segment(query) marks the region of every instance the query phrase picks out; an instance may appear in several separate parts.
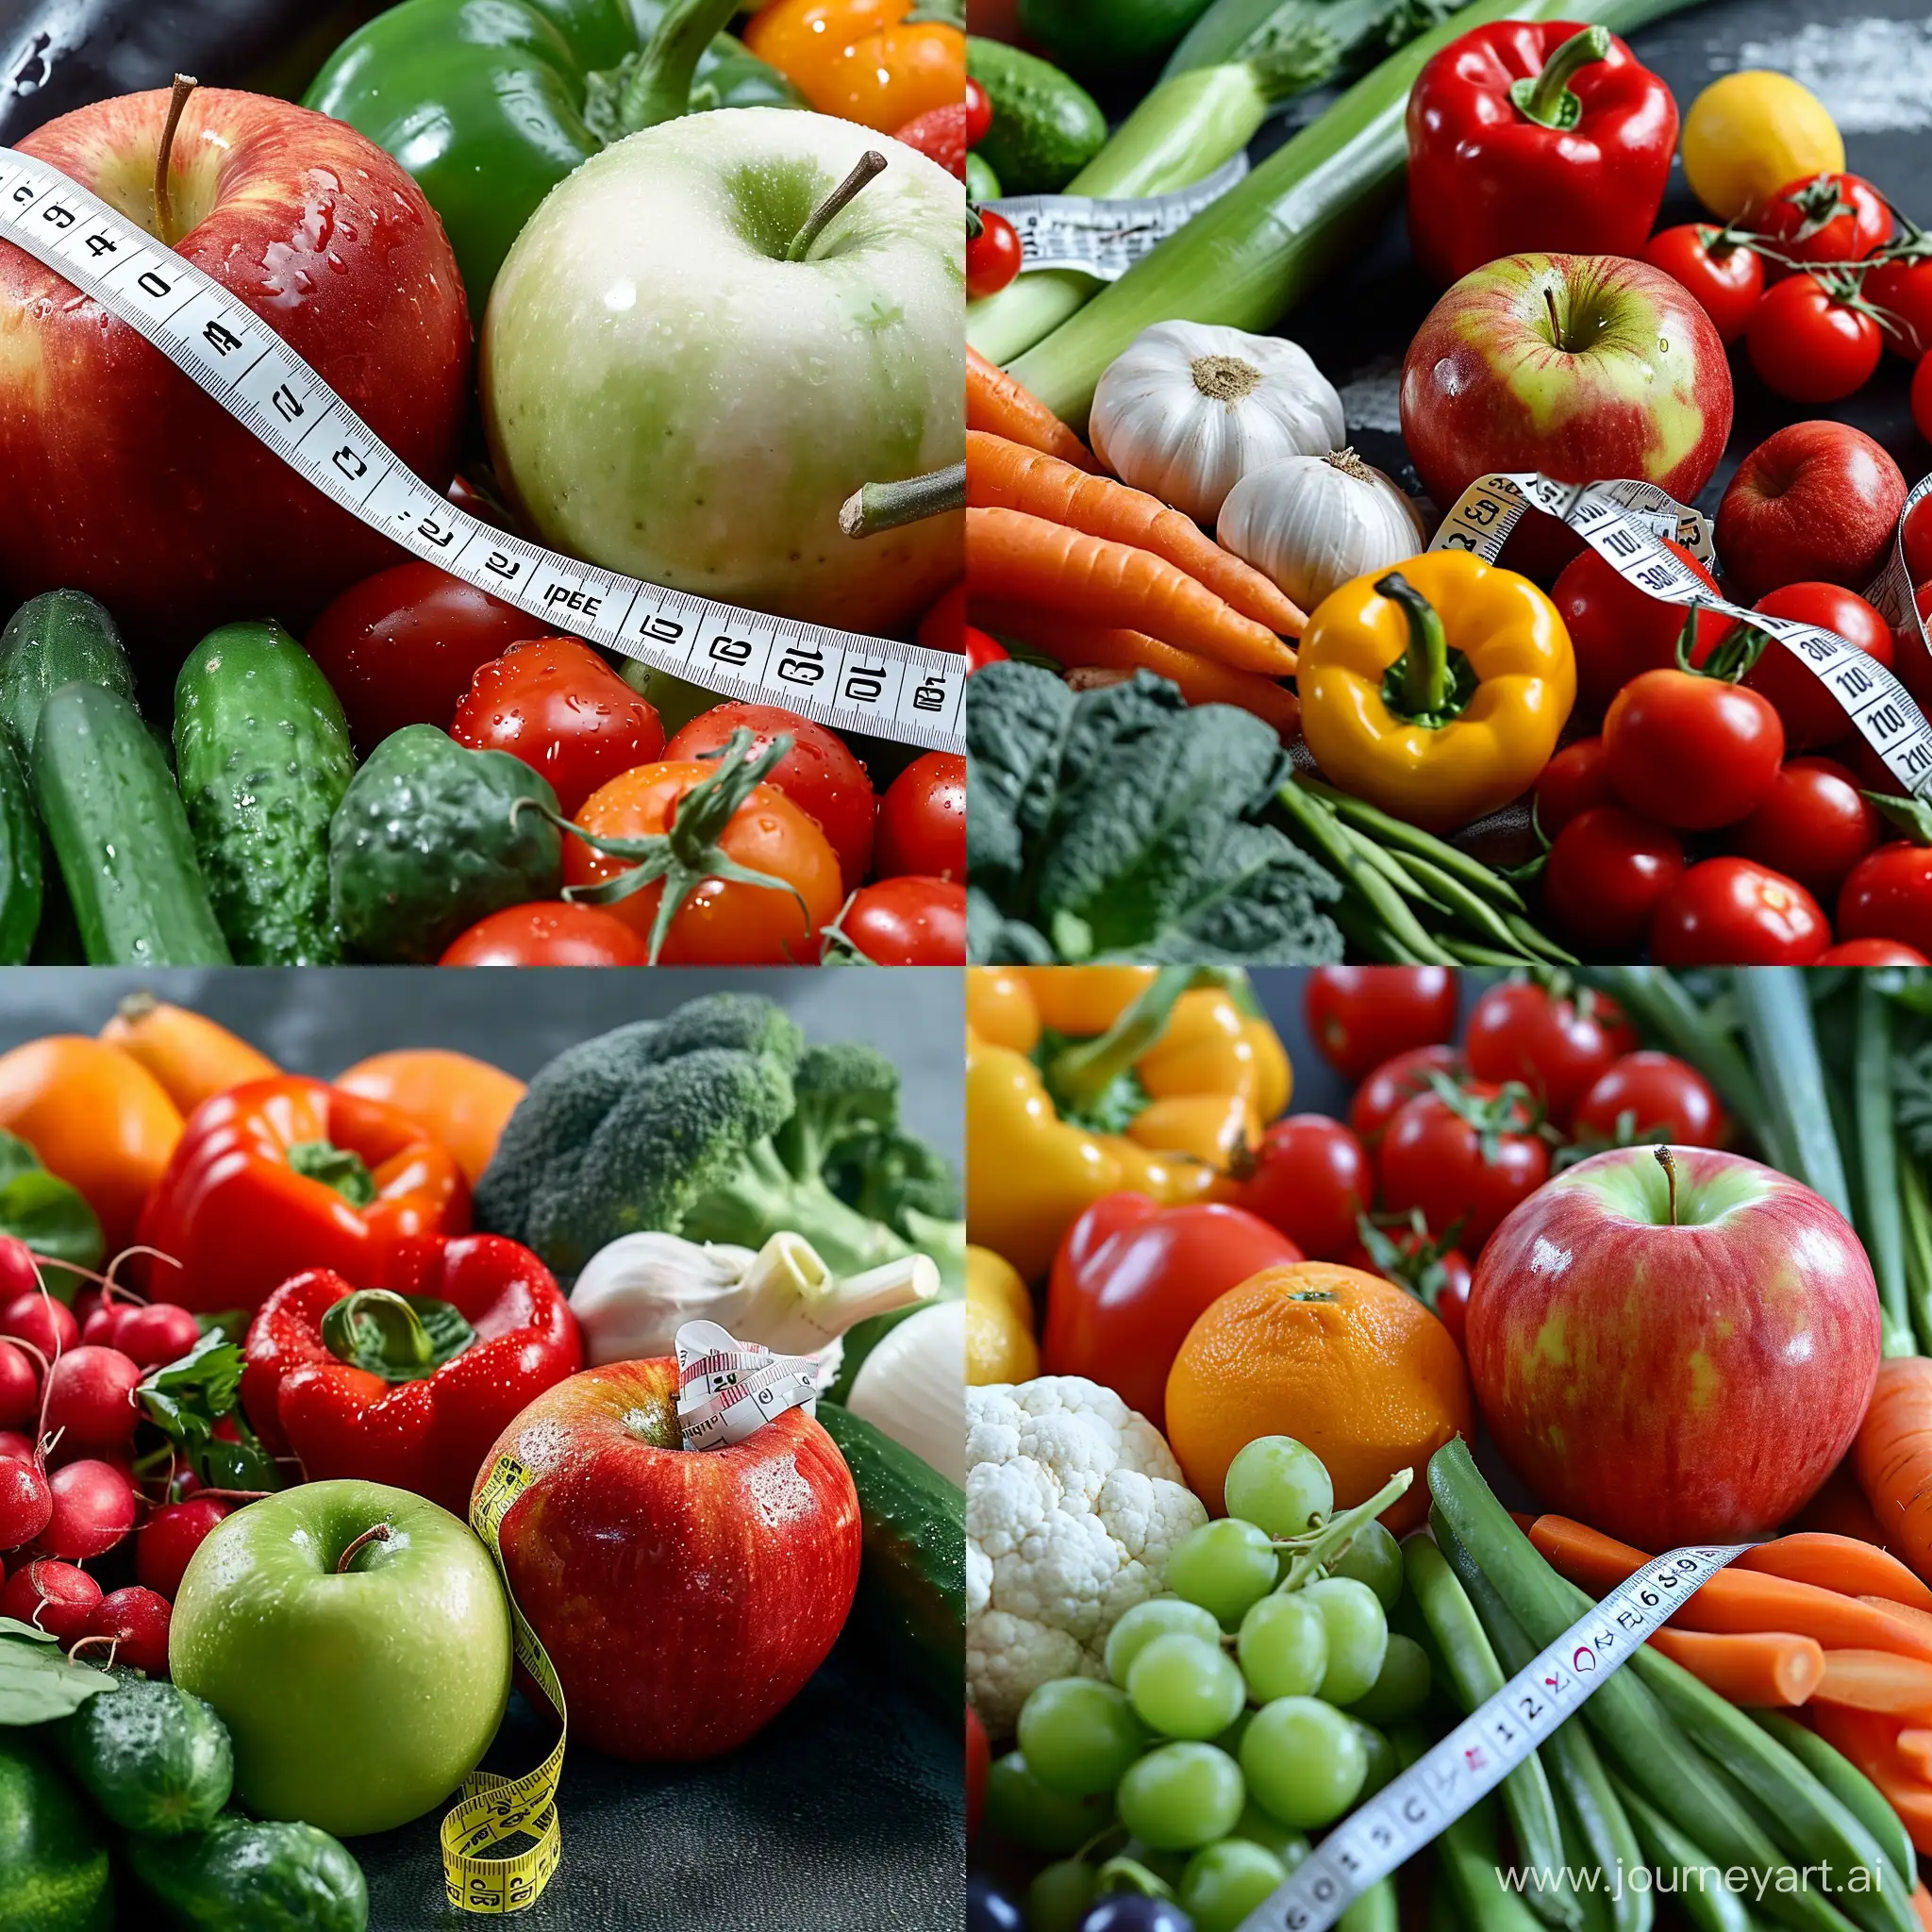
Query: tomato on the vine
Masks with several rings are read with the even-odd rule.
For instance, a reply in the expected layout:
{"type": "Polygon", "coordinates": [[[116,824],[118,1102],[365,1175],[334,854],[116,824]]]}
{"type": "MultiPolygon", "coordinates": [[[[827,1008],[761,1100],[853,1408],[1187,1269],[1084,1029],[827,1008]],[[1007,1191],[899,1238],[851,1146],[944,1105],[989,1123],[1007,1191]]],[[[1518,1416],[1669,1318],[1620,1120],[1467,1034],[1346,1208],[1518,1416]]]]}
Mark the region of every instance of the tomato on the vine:
{"type": "Polygon", "coordinates": [[[1357,1218],[1371,1205],[1374,1190],[1369,1158],[1357,1135],[1346,1124],[1323,1115],[1302,1113],[1277,1121],[1267,1128],[1254,1156],[1256,1166],[1235,1194],[1235,1204],[1283,1232],[1310,1259],[1337,1260],[1356,1242],[1357,1218]]]}
{"type": "Polygon", "coordinates": [[[1764,260],[1745,243],[1719,240],[1724,231],[1707,224],[1691,223],[1658,231],[1644,246],[1643,259],[1680,283],[1703,308],[1724,344],[1730,345],[1741,337],[1765,285],[1764,260]]]}
{"type": "Polygon", "coordinates": [[[1342,1264],[1383,1276],[1407,1290],[1432,1308],[1449,1330],[1458,1348],[1463,1348],[1467,1302],[1473,1275],[1470,1262],[1458,1247],[1444,1247],[1423,1227],[1386,1228],[1372,1220],[1367,1228],[1373,1241],[1362,1241],[1342,1257],[1342,1264]]]}
{"type": "Polygon", "coordinates": [[[1699,674],[1666,668],[1643,673],[1619,692],[1607,716],[1603,732],[1609,777],[1621,802],[1632,810],[1676,829],[1711,829],[1737,823],[1754,809],[1770,790],[1786,750],[1783,724],[1770,701],[1755,691],[1699,674]]]}
{"type": "Polygon", "coordinates": [[[1855,867],[1841,887],[1837,907],[1837,930],[1840,940],[1879,939],[1898,941],[1921,953],[1932,954],[1932,847],[1897,840],[1877,848],[1855,867]]]}
{"type": "MultiPolygon", "coordinates": [[[[1563,566],[1550,592],[1572,641],[1578,685],[1577,709],[1587,715],[1601,714],[1630,680],[1646,671],[1672,666],[1687,614],[1682,608],[1653,597],[1630,583],[1593,549],[1587,547],[1563,566]]],[[[1700,646],[1714,642],[1730,628],[1730,620],[1707,611],[1698,616],[1695,636],[1700,646]]],[[[1690,552],[1669,541],[1665,545],[1716,594],[1717,581],[1690,552]]]]}
{"type": "Polygon", "coordinates": [[[1560,830],[1547,856],[1542,881],[1544,907],[1560,932],[1587,952],[1628,956],[1643,942],[1657,906],[1684,874],[1687,862],[1680,841],[1672,831],[1617,805],[1584,811],[1560,830]]]}
{"type": "Polygon", "coordinates": [[[1392,1057],[1409,1049],[1446,1041],[1453,1034],[1457,1002],[1456,974],[1441,967],[1320,967],[1307,974],[1304,993],[1306,1022],[1322,1056],[1346,1077],[1358,1080],[1392,1057]]]}
{"type": "Polygon", "coordinates": [[[1799,882],[1740,857],[1720,857],[1704,861],[1687,871],[1658,907],[1650,930],[1650,953],[1655,963],[1667,966],[1812,964],[1830,941],[1831,932],[1816,899],[1799,882]]]}
{"type": "Polygon", "coordinates": [[[1737,827],[1732,837],[1739,852],[1797,881],[1821,897],[1832,896],[1854,866],[1879,843],[1884,832],[1879,813],[1861,791],[1855,774],[1843,765],[1823,757],[1789,759],[1757,808],[1737,827]]]}
{"type": "MultiPolygon", "coordinates": [[[[1784,729],[1787,752],[1800,752],[1829,744],[1849,735],[1853,728],[1844,708],[1806,663],[1774,639],[1765,644],[1759,658],[1742,680],[1745,688],[1761,693],[1776,710],[1784,729]]],[[[1889,624],[1872,605],[1857,593],[1834,584],[1809,581],[1783,585],[1757,601],[1755,610],[1815,625],[1833,631],[1890,670],[1893,662],[1893,637],[1889,624]]]]}
{"type": "Polygon", "coordinates": [[[875,869],[883,879],[909,874],[949,880],[963,879],[966,868],[966,760],[958,754],[934,751],[922,756],[906,768],[888,788],[879,805],[874,853],[875,869]]]}
{"type": "Polygon", "coordinates": [[[645,942],[629,925],[607,909],[570,902],[542,901],[504,908],[484,918],[455,940],[438,963],[452,967],[523,966],[613,967],[642,966],[649,958],[645,942]]]}
{"type": "Polygon", "coordinates": [[[1932,258],[1921,256],[1886,261],[1870,270],[1864,277],[1864,298],[1881,313],[1881,327],[1887,348],[1909,361],[1917,362],[1932,345],[1932,258]]]}
{"type": "Polygon", "coordinates": [[[1576,740],[1555,754],[1536,781],[1534,794],[1537,822],[1545,837],[1553,840],[1564,826],[1586,810],[1615,803],[1604,743],[1600,736],[1576,740]]]}
{"type": "Polygon", "coordinates": [[[1464,1052],[1475,1078],[1499,1086],[1514,1081],[1528,1089],[1558,1128],[1567,1128],[1574,1108],[1587,1090],[1619,1057],[1635,1049],[1639,1039],[1619,1007],[1607,997],[1586,989],[1574,996],[1558,994],[1531,980],[1491,985],[1477,1000],[1464,1031],[1464,1052]]]}
{"type": "Polygon", "coordinates": [[[884,878],[855,892],[841,914],[836,926],[850,951],[865,962],[884,966],[963,965],[966,943],[966,888],[957,881],[908,874],[884,878]]]}
{"type": "Polygon", "coordinates": [[[1580,1100],[1572,1122],[1575,1137],[1607,1146],[1659,1138],[1671,1143],[1716,1147],[1724,1144],[1729,1123],[1716,1091],[1705,1076],[1684,1060],[1662,1051],[1643,1050],[1625,1054],[1603,1073],[1580,1100]]]}
{"type": "Polygon", "coordinates": [[[1823,403],[1840,400],[1860,389],[1875,371],[1882,353],[1882,332],[1873,316],[1840,299],[1844,287],[1807,271],[1773,285],[1756,306],[1746,328],[1746,348],[1754,367],[1772,391],[1793,402],[1823,403]]]}
{"type": "Polygon", "coordinates": [[[1022,249],[1017,231],[1005,217],[992,208],[981,207],[974,210],[979,227],[975,234],[970,228],[966,247],[966,281],[969,297],[979,299],[997,293],[1016,279],[1022,265],[1022,249]]]}
{"type": "Polygon", "coordinates": [[[1349,1125],[1363,1145],[1374,1150],[1391,1119],[1409,1099],[1430,1088],[1430,1074],[1440,1072],[1454,1080],[1462,1078],[1467,1070],[1462,1053],[1452,1045],[1437,1043],[1398,1052],[1370,1071],[1357,1089],[1349,1110],[1349,1125]]]}
{"type": "MultiPolygon", "coordinates": [[[[1774,246],[1775,252],[1792,261],[1820,264],[1847,262],[1867,257],[1890,240],[1893,225],[1890,209],[1880,191],[1862,177],[1843,173],[1826,174],[1791,181],[1753,214],[1753,230],[1774,246]]],[[[1768,264],[1768,273],[1774,280],[1791,273],[1775,262],[1768,264]]]]}
{"type": "Polygon", "coordinates": [[[1419,1209],[1429,1231],[1441,1235],[1460,1221],[1459,1243],[1475,1254],[1507,1214],[1549,1177],[1549,1149],[1536,1129],[1531,1102],[1523,1091],[1477,1082],[1457,1089],[1452,1100],[1433,1089],[1407,1101],[1388,1125],[1376,1160],[1385,1206],[1398,1211],[1419,1209]]]}

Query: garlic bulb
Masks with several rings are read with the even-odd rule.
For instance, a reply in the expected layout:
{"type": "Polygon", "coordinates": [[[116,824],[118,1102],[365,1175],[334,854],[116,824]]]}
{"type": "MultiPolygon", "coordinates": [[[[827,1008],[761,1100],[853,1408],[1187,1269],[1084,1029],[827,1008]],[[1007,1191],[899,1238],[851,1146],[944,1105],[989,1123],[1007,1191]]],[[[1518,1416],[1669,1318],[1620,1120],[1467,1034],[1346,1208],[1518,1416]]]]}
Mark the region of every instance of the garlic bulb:
{"type": "Polygon", "coordinates": [[[1346,432],[1339,393],[1297,343],[1227,328],[1173,321],[1144,329],[1099,378],[1089,425],[1094,450],[1117,477],[1212,525],[1230,489],[1246,474],[1286,457],[1322,454],[1340,445],[1346,432]]]}
{"type": "Polygon", "coordinates": [[[1425,548],[1425,534],[1417,509],[1387,475],[1362,462],[1351,447],[1318,456],[1293,456],[1250,472],[1229,491],[1219,514],[1216,535],[1221,545],[1269,577],[1308,613],[1339,585],[1414,557],[1425,548]]]}

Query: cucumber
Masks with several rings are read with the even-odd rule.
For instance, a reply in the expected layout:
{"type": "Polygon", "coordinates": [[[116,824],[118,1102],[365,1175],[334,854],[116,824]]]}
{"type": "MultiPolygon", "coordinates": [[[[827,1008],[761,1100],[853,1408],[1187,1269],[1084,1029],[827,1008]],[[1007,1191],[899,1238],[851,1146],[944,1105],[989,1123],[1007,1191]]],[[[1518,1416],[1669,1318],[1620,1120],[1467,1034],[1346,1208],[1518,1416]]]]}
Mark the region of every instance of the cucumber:
{"type": "Polygon", "coordinates": [[[86,959],[92,965],[210,965],[232,963],[198,868],[185,811],[160,752],[128,697],[95,685],[72,682],[49,695],[40,714],[32,762],[33,793],[73,905],[86,959]]]}
{"type": "Polygon", "coordinates": [[[823,1399],[817,1405],[818,1419],[842,1453],[858,1494],[863,1530],[862,1568],[855,1613],[862,1630],[946,1712],[957,1713],[963,1700],[965,1552],[963,1491],[912,1453],[837,1403],[823,1399]]]}
{"type": "Polygon", "coordinates": [[[998,199],[1004,191],[994,170],[974,149],[967,154],[965,178],[968,199],[975,203],[998,199]]]}
{"type": "Polygon", "coordinates": [[[1018,21],[1026,38],[1054,56],[1086,71],[1096,69],[1110,74],[1166,56],[1206,11],[1208,0],[1018,0],[1018,21]]]}
{"type": "Polygon", "coordinates": [[[0,1932],[110,1932],[114,1917],[108,1855],[97,1825],[62,1776],[19,1730],[0,1729],[0,1932]]]}
{"type": "Polygon", "coordinates": [[[184,660],[175,685],[174,741],[179,787],[215,917],[239,964],[293,966],[339,964],[342,946],[329,905],[328,840],[330,820],[350,782],[354,762],[347,722],[333,689],[298,642],[278,624],[264,621],[227,625],[207,636],[184,660]]]}
{"type": "Polygon", "coordinates": [[[25,772],[9,741],[0,734],[0,965],[15,965],[26,960],[40,924],[43,902],[42,836],[25,772]]]}
{"type": "Polygon", "coordinates": [[[1052,64],[1003,43],[969,36],[967,42],[968,73],[986,90],[992,110],[991,124],[975,149],[1009,196],[1059,191],[1100,150],[1108,136],[1105,115],[1088,92],[1052,64]]]}
{"type": "Polygon", "coordinates": [[[259,1823],[226,1814],[204,1830],[172,1837],[139,1835],[130,1841],[127,1857],[135,1877],[161,1908],[164,1924],[186,1932],[366,1932],[368,1918],[366,1884],[358,1863],[338,1840],[314,1826],[300,1823],[259,1823]]]}
{"type": "Polygon", "coordinates": [[[66,683],[79,682],[97,685],[134,702],[135,677],[112,617],[98,602],[82,591],[62,590],[39,594],[19,608],[0,633],[0,725],[24,767],[30,765],[40,712],[48,696],[66,683]]]}
{"type": "Polygon", "coordinates": [[[166,1681],[127,1679],[114,1690],[91,1698],[53,1731],[64,1766],[108,1819],[125,1830],[168,1835],[208,1827],[226,1805],[232,1790],[232,1750],[226,1727],[206,1701],[166,1681]]]}

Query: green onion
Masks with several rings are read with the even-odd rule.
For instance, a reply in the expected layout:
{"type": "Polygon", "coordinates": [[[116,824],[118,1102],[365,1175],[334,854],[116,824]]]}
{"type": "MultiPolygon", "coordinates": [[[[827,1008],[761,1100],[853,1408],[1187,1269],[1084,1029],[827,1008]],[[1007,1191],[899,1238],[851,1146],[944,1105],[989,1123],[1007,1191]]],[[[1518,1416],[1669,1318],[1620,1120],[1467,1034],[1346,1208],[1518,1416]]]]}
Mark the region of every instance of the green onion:
{"type": "Polygon", "coordinates": [[[1767,1109],[1758,1130],[1771,1163],[1804,1182],[1851,1222],[1853,1208],[1839,1142],[1832,1129],[1830,1105],[1807,995],[1800,968],[1761,967],[1736,970],[1730,979],[1754,1064],[1763,1083],[1767,1109]]]}
{"type": "Polygon", "coordinates": [[[1862,1208],[1858,1230],[1872,1260],[1883,1315],[1884,1353],[1887,1357],[1914,1354],[1906,1277],[1904,1224],[1901,1205],[1891,1083],[1892,1019],[1890,999],[1871,974],[1860,974],[1858,979],[1852,1091],[1862,1208]]]}

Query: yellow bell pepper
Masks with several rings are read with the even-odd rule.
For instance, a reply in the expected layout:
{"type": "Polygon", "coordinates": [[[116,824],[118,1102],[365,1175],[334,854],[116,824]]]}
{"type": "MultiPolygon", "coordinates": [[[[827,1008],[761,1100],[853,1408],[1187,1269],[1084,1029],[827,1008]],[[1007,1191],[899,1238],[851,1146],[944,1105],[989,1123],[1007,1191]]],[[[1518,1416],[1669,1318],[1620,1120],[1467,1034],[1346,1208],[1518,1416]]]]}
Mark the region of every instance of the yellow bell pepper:
{"type": "Polygon", "coordinates": [[[1341,789],[1426,830],[1447,832],[1489,814],[1525,791],[1551,758],[1576,696],[1574,653],[1564,622],[1549,598],[1528,579],[1455,549],[1413,558],[1392,573],[1357,578],[1333,591],[1315,610],[1300,641],[1297,678],[1305,740],[1326,778],[1341,789]]]}
{"type": "Polygon", "coordinates": [[[969,1244],[965,1250],[966,1382],[972,1386],[1027,1381],[1039,1375],[1039,1349],[1034,1334],[1035,1307],[1026,1285],[1008,1261],[990,1249],[969,1244]]]}

